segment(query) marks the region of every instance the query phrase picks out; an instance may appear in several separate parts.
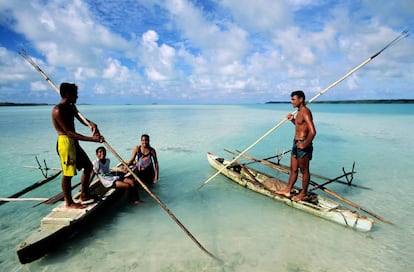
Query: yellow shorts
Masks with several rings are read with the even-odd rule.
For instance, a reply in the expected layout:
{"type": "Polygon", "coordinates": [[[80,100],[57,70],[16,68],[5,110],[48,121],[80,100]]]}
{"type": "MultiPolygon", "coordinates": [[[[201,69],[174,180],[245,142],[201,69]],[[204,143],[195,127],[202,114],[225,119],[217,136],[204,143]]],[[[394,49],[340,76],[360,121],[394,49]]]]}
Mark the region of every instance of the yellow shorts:
{"type": "Polygon", "coordinates": [[[72,177],[76,175],[77,174],[76,167],[76,149],[75,140],[66,135],[59,135],[58,137],[57,146],[57,150],[60,158],[63,175],[66,176],[72,177]]]}

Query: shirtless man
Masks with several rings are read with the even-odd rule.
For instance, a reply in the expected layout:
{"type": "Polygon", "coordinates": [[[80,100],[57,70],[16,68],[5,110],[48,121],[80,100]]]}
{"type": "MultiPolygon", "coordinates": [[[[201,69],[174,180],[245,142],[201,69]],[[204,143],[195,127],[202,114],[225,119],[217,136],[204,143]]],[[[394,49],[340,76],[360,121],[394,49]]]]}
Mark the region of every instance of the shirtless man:
{"type": "Polygon", "coordinates": [[[304,200],[307,195],[307,191],[310,180],[309,164],[312,157],[313,147],[312,142],[316,134],[311,111],[306,107],[305,100],[305,95],[303,91],[298,90],[291,93],[291,102],[293,107],[298,109],[296,117],[292,114],[290,114],[286,117],[295,125],[295,134],[291,156],[290,175],[287,187],[284,190],[276,191],[276,193],[283,195],[289,198],[291,197],[291,191],[298,177],[298,171],[300,168],[302,175],[302,187],[300,193],[292,198],[293,201],[297,201],[304,200]]]}
{"type": "Polygon", "coordinates": [[[79,134],[75,131],[74,118],[76,117],[82,124],[87,125],[80,117],[75,105],[78,97],[78,89],[75,84],[65,83],[61,83],[60,88],[61,100],[59,104],[55,105],[52,111],[52,121],[58,135],[57,146],[57,151],[60,159],[63,172],[62,181],[62,189],[66,203],[66,207],[71,208],[84,208],[85,206],[80,203],[75,203],[72,198],[71,191],[71,178],[77,174],[77,170],[83,169],[83,173],[81,177],[81,200],[86,201],[91,198],[87,193],[92,170],[92,164],[86,153],[79,145],[79,140],[97,142],[103,142],[104,138],[100,134],[96,124],[88,120],[90,124],[93,135],[90,137],[79,134]]]}

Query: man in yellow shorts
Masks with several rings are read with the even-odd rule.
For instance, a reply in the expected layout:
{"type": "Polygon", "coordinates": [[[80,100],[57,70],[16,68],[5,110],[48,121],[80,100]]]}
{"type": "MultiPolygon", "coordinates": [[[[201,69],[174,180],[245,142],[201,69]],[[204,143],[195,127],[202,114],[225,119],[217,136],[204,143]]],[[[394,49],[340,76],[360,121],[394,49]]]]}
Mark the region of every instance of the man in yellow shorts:
{"type": "Polygon", "coordinates": [[[62,83],[60,86],[61,101],[52,109],[52,121],[58,135],[57,146],[57,151],[60,159],[63,172],[62,181],[62,189],[66,203],[67,208],[85,208],[83,204],[74,202],[72,198],[71,189],[71,178],[76,175],[78,170],[83,168],[83,172],[81,178],[81,200],[86,201],[91,198],[87,192],[92,171],[92,164],[86,153],[79,145],[79,141],[103,142],[104,138],[100,134],[96,124],[91,121],[86,120],[91,127],[93,136],[85,136],[80,134],[75,131],[74,118],[78,119],[82,124],[87,125],[80,116],[75,105],[78,97],[78,88],[75,84],[67,83],[62,83]]]}

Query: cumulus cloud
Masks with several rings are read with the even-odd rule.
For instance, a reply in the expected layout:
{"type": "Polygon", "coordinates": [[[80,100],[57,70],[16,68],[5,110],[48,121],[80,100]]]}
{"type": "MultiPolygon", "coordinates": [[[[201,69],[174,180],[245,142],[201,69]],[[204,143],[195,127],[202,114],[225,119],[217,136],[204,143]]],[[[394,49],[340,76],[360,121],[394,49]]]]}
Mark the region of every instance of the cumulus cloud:
{"type": "MultiPolygon", "coordinates": [[[[0,4],[0,27],[12,37],[0,41],[0,77],[0,90],[13,88],[41,90],[42,86],[37,85],[38,76],[15,52],[17,47],[27,47],[41,67],[57,81],[76,81],[86,92],[81,94],[91,99],[95,96],[122,96],[145,101],[144,97],[157,101],[223,101],[227,98],[231,101],[250,101],[285,100],[292,89],[302,88],[312,93],[318,92],[385,45],[401,31],[401,25],[413,26],[413,1],[403,0],[393,4],[374,5],[372,1],[341,3],[303,0],[287,1],[260,0],[253,2],[247,0],[195,1],[181,0],[163,1],[159,0],[127,2],[108,0],[85,1],[71,0],[32,1],[26,5],[20,5],[18,1],[4,0],[0,4]]],[[[373,86],[379,81],[388,90],[398,80],[404,96],[412,84],[413,60],[412,53],[413,39],[409,38],[371,63],[363,72],[350,78],[341,88],[351,90],[373,86]]],[[[358,92],[354,92],[353,97],[358,98],[358,92]]]]}
{"type": "Polygon", "coordinates": [[[283,1],[261,0],[256,0],[254,4],[248,0],[224,0],[221,2],[233,16],[236,23],[242,26],[249,31],[263,33],[271,33],[292,24],[293,22],[293,17],[288,4],[283,1]]]}
{"type": "Polygon", "coordinates": [[[46,91],[50,90],[50,87],[46,84],[44,82],[36,81],[35,82],[31,82],[30,85],[30,89],[34,91],[46,91]]]}
{"type": "Polygon", "coordinates": [[[140,66],[145,67],[145,71],[148,79],[156,81],[165,80],[170,79],[174,77],[174,71],[175,49],[165,44],[158,45],[158,35],[154,30],[149,30],[142,35],[140,66]]]}

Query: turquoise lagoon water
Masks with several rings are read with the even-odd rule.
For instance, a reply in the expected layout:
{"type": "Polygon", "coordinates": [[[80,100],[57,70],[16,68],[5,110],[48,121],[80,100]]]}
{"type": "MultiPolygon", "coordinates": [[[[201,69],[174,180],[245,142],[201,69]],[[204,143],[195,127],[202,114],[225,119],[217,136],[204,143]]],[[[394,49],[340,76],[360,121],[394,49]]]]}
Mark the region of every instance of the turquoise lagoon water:
{"type": "MultiPolygon", "coordinates": [[[[155,201],[143,193],[144,205],[134,206],[123,199],[92,224],[89,230],[40,260],[24,265],[19,264],[15,251],[19,244],[38,227],[40,220],[53,207],[44,205],[32,208],[34,202],[13,202],[0,206],[0,266],[2,271],[407,271],[414,270],[414,221],[413,160],[414,105],[373,105],[317,104],[311,105],[318,134],[314,142],[315,149],[311,167],[312,171],[332,178],[342,174],[342,167],[348,170],[356,162],[354,183],[373,188],[369,190],[352,188],[338,184],[329,185],[330,189],[393,222],[393,226],[376,221],[371,233],[361,233],[307,214],[240,187],[220,175],[197,192],[197,187],[215,173],[207,163],[206,154],[209,150],[223,157],[232,158],[224,149],[244,150],[293,110],[289,104],[269,104],[265,105],[150,105],[109,106],[80,105],[79,110],[87,117],[96,122],[110,145],[125,159],[129,159],[132,147],[137,144],[142,133],[150,133],[152,145],[157,149],[160,162],[160,182],[152,189],[179,220],[208,250],[221,259],[222,263],[217,262],[201,251],[155,201]]],[[[43,178],[39,171],[22,167],[36,164],[35,155],[51,167],[59,167],[55,146],[56,136],[50,122],[51,105],[28,107],[1,107],[0,162],[0,197],[6,197],[43,178]]],[[[294,127],[286,122],[248,152],[259,157],[268,157],[290,148],[294,127]]],[[[49,197],[60,191],[60,178],[29,193],[24,197],[49,197]]],[[[97,144],[85,142],[81,144],[93,160],[97,144]]],[[[77,124],[78,131],[89,134],[88,128],[77,124]]],[[[281,163],[289,164],[289,155],[281,163]]],[[[264,171],[273,171],[256,165],[264,171]]],[[[109,154],[114,164],[115,157],[109,154]]]]}

